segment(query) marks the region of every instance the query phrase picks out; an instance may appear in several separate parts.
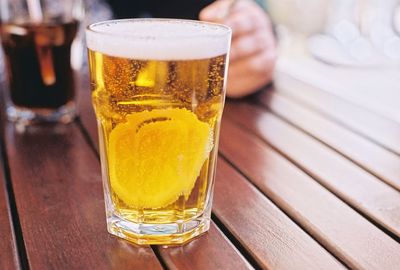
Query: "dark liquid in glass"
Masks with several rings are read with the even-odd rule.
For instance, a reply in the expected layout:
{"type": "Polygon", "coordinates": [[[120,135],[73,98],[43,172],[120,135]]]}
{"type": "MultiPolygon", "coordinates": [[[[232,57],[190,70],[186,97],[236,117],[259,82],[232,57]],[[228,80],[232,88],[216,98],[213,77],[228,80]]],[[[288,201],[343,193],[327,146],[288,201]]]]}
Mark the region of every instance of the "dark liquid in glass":
{"type": "Polygon", "coordinates": [[[8,23],[4,23],[0,24],[0,30],[2,43],[5,54],[9,80],[11,102],[18,107],[31,108],[35,108],[54,109],[66,104],[74,98],[74,78],[70,60],[71,56],[71,46],[77,32],[78,26],[78,21],[63,22],[51,21],[37,24],[31,23],[22,23],[18,24],[8,23]]]}

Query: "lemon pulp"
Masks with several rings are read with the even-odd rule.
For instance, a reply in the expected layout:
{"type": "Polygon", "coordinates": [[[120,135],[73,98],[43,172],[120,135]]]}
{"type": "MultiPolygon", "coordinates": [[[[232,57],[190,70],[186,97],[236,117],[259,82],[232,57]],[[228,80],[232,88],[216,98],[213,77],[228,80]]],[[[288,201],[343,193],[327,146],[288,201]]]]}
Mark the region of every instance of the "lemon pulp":
{"type": "Polygon", "coordinates": [[[174,202],[182,195],[188,198],[204,163],[213,147],[213,135],[211,126],[199,120],[196,115],[187,109],[175,108],[171,109],[160,109],[129,114],[126,118],[126,122],[119,124],[111,131],[109,139],[108,156],[111,189],[127,205],[137,208],[149,208],[154,209],[166,206],[174,202]]]}

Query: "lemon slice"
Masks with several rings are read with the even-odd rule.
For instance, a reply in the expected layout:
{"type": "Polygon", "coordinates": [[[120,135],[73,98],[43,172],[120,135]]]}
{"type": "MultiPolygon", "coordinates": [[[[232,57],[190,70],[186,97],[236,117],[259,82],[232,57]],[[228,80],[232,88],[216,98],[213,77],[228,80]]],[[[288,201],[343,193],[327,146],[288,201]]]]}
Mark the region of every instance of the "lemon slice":
{"type": "Polygon", "coordinates": [[[213,147],[213,133],[210,125],[199,120],[195,114],[187,109],[169,109],[146,111],[131,114],[127,116],[127,121],[116,126],[110,133],[108,153],[110,184],[113,191],[125,204],[135,208],[160,208],[168,205],[177,200],[180,195],[189,196],[204,163],[213,147]]]}

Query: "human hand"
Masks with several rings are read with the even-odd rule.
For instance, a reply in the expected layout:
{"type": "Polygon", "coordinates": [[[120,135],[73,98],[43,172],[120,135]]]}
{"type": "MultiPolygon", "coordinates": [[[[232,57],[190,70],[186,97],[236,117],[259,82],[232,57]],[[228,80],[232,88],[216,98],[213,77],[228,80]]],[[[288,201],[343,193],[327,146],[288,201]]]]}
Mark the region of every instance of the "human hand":
{"type": "Polygon", "coordinates": [[[248,0],[239,0],[229,9],[232,1],[228,0],[219,0],[204,8],[199,15],[200,20],[225,24],[232,28],[232,41],[230,55],[230,62],[228,72],[227,96],[235,98],[242,97],[254,92],[272,80],[273,73],[276,57],[276,47],[270,19],[263,9],[257,5],[254,1],[248,0]]]}

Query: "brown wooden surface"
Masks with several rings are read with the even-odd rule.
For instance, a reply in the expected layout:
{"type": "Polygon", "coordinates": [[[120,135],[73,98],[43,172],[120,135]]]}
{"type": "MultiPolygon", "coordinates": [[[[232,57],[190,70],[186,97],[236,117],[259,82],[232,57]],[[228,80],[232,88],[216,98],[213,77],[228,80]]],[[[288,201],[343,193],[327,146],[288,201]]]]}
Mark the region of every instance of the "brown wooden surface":
{"type": "Polygon", "coordinates": [[[370,218],[393,233],[400,237],[400,199],[399,192],[365,171],[331,149],[280,119],[276,116],[256,106],[244,103],[239,103],[234,106],[231,104],[226,105],[226,114],[232,119],[257,134],[280,151],[284,155],[293,161],[305,171],[338,196],[348,204],[362,212],[370,218]]]}
{"type": "Polygon", "coordinates": [[[265,91],[259,97],[259,101],[278,115],[311,135],[342,154],[361,166],[366,170],[372,173],[396,189],[400,190],[400,156],[377,145],[369,140],[354,133],[336,123],[331,122],[319,115],[289,99],[273,91],[265,91]]]}
{"type": "Polygon", "coordinates": [[[11,215],[11,209],[9,196],[12,196],[8,192],[5,171],[5,163],[3,159],[4,135],[4,124],[5,120],[4,101],[4,94],[2,90],[4,87],[4,82],[0,81],[0,269],[15,269],[20,267],[19,259],[14,229],[11,215]]]}
{"type": "MultiPolygon", "coordinates": [[[[212,224],[212,228],[206,237],[197,239],[188,245],[178,248],[174,247],[167,249],[159,247],[158,249],[162,257],[165,261],[168,267],[172,269],[185,269],[184,266],[190,266],[194,269],[220,269],[220,265],[224,265],[228,268],[233,267],[237,269],[248,269],[250,265],[240,254],[227,238],[223,236],[219,230],[214,228],[215,224],[212,224]],[[185,257],[181,255],[185,253],[185,257]]],[[[97,151],[98,151],[98,140],[97,127],[94,113],[90,100],[90,91],[82,91],[81,93],[80,116],[81,122],[97,151]]]]}
{"type": "MultiPolygon", "coordinates": [[[[241,171],[250,178],[253,183],[258,187],[306,231],[325,247],[329,251],[344,262],[351,268],[356,269],[363,268],[388,269],[400,263],[400,257],[393,258],[390,254],[400,254],[400,245],[330,193],[311,178],[284,158],[258,138],[242,129],[231,121],[225,121],[221,132],[220,151],[228,159],[241,171]],[[235,134],[234,139],[230,134],[235,134]]],[[[292,237],[294,233],[285,232],[292,237]]],[[[326,269],[326,267],[319,266],[318,269],[326,269]]],[[[303,251],[305,247],[298,249],[303,251]]],[[[311,259],[315,262],[316,258],[311,259]]]]}
{"type": "Polygon", "coordinates": [[[392,120],[375,113],[363,107],[354,104],[330,93],[321,90],[301,81],[279,72],[276,79],[276,90],[295,100],[300,101],[303,105],[316,111],[330,120],[338,123],[353,131],[358,133],[399,154],[400,154],[400,124],[392,120]]]}
{"type": "Polygon", "coordinates": [[[16,206],[19,224],[10,223],[10,207],[4,180],[0,176],[0,235],[10,235],[0,246],[0,269],[17,268],[27,260],[30,269],[266,269],[397,269],[400,264],[400,220],[399,163],[400,143],[396,138],[400,125],[368,110],[287,77],[285,83],[278,85],[278,91],[267,90],[257,96],[258,100],[228,101],[221,130],[220,147],[213,208],[213,221],[209,232],[184,246],[176,247],[139,247],[107,234],[106,227],[98,151],[97,127],[90,99],[90,92],[86,78],[80,82],[80,120],[67,126],[29,128],[25,133],[18,133],[11,124],[7,124],[5,143],[11,182],[14,195],[10,199],[16,206]],[[15,241],[12,236],[13,230],[22,232],[18,257],[15,241]],[[295,92],[296,86],[306,92],[305,98],[295,92]],[[336,108],[340,111],[335,114],[330,111],[336,108]],[[372,121],[364,120],[371,116],[372,121]]]}
{"type": "Polygon", "coordinates": [[[254,269],[239,252],[235,247],[212,222],[209,232],[203,236],[198,238],[184,246],[174,247],[160,247],[158,248],[163,259],[169,269],[254,269]]]}
{"type": "Polygon", "coordinates": [[[8,194],[6,190],[6,185],[3,167],[0,165],[0,269],[14,269],[19,268],[19,262],[16,244],[16,241],[11,218],[11,214],[8,197],[8,194]]]}
{"type": "Polygon", "coordinates": [[[7,150],[13,186],[30,268],[35,269],[107,269],[131,269],[144,267],[148,269],[162,269],[151,248],[138,248],[118,240],[107,233],[106,228],[100,169],[97,158],[88,146],[75,124],[65,126],[32,128],[23,134],[18,134],[11,125],[7,125],[6,136],[7,150]]]}
{"type": "MultiPolygon", "coordinates": [[[[246,179],[238,177],[237,173],[221,159],[216,181],[213,211],[252,256],[260,267],[266,268],[293,269],[296,265],[309,269],[338,269],[341,265],[331,256],[303,232],[282,213],[273,206],[267,199],[248,184],[246,179]],[[285,258],[291,253],[291,261],[285,258]],[[248,228],[256,228],[257,233],[248,228]],[[236,209],[243,209],[239,213],[236,209]],[[265,225],[267,220],[269,226],[265,225]],[[276,250],[281,252],[270,252],[276,250]]],[[[181,267],[192,265],[196,269],[220,269],[220,266],[225,264],[228,270],[230,265],[241,268],[241,264],[231,258],[229,253],[233,253],[230,248],[221,236],[218,241],[208,241],[208,248],[196,249],[197,253],[192,253],[192,247],[188,246],[179,248],[182,254],[187,254],[175,260],[171,258],[169,251],[161,249],[161,255],[172,269],[178,265],[180,269],[186,269],[181,267]],[[220,249],[224,244],[229,252],[225,255],[225,249],[220,249]]],[[[81,119],[91,138],[95,141],[97,136],[93,122],[94,116],[89,108],[82,108],[81,119]]],[[[87,95],[81,99],[87,99],[87,95]]]]}
{"type": "MultiPolygon", "coordinates": [[[[306,234],[242,176],[231,167],[224,160],[219,159],[214,199],[214,205],[213,210],[215,214],[225,225],[229,230],[257,261],[262,266],[268,269],[341,269],[342,267],[336,260],[312,239],[306,234]]],[[[242,143],[230,138],[229,142],[233,143],[234,147],[238,147],[242,143]]]]}

